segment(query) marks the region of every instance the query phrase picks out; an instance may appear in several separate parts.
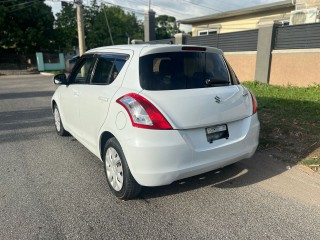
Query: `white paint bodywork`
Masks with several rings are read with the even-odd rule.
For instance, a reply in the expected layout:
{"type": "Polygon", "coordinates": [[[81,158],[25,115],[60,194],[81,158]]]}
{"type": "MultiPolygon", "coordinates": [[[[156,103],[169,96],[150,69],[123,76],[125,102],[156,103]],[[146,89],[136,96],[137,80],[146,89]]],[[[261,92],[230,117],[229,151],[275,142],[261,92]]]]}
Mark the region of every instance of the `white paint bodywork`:
{"type": "MultiPolygon", "coordinates": [[[[109,85],[79,85],[75,84],[59,86],[52,99],[58,106],[65,129],[97,156],[101,159],[100,139],[103,133],[108,132],[117,138],[122,148],[132,174],[138,183],[144,186],[156,186],[169,184],[176,180],[192,176],[222,167],[252,156],[257,148],[260,124],[256,113],[252,115],[252,101],[247,89],[241,85],[233,85],[225,87],[218,87],[180,90],[152,91],[143,90],[140,85],[139,78],[139,57],[145,55],[158,52],[169,52],[181,51],[182,46],[172,45],[128,45],[100,48],[89,51],[88,53],[126,53],[130,56],[115,81],[109,85]],[[150,101],[166,118],[174,130],[156,130],[137,128],[132,126],[130,118],[126,110],[115,101],[127,93],[138,93],[150,101]],[[210,144],[206,138],[205,128],[219,124],[227,124],[230,135],[228,139],[219,139],[210,144]],[[215,96],[222,98],[220,103],[215,103],[215,96]]],[[[207,51],[223,54],[220,50],[207,47],[207,51]]]]}

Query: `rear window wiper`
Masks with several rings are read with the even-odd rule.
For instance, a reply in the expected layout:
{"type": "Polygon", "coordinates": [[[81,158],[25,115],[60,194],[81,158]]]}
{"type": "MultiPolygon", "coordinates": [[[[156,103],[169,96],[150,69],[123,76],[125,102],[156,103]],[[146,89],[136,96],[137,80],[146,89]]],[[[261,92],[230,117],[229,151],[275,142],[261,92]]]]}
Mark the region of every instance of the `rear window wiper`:
{"type": "Polygon", "coordinates": [[[210,79],[206,79],[205,82],[206,86],[209,86],[217,84],[219,85],[222,84],[229,85],[230,83],[230,82],[226,80],[210,79]]]}

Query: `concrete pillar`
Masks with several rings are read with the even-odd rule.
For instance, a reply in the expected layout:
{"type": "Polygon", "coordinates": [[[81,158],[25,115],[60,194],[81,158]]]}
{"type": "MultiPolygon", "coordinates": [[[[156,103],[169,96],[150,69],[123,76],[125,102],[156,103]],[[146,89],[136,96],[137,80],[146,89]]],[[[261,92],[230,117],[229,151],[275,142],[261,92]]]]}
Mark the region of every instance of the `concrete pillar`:
{"type": "Polygon", "coordinates": [[[155,13],[153,10],[149,9],[149,10],[145,12],[144,17],[144,41],[147,42],[154,40],[156,40],[155,27],[155,13]]]}
{"type": "Polygon", "coordinates": [[[178,33],[174,35],[175,39],[175,44],[183,45],[187,44],[187,38],[191,36],[188,34],[182,33],[178,33]]]}
{"type": "Polygon", "coordinates": [[[269,81],[270,72],[271,66],[271,53],[273,49],[275,24],[272,20],[272,22],[268,22],[260,23],[259,26],[257,53],[256,64],[255,80],[264,83],[268,83],[269,81]]]}
{"type": "Polygon", "coordinates": [[[65,62],[64,54],[63,53],[59,53],[59,59],[60,69],[66,69],[65,62]]]}
{"type": "Polygon", "coordinates": [[[45,70],[44,66],[43,53],[41,52],[36,52],[36,56],[37,62],[38,71],[43,71],[45,70]]]}

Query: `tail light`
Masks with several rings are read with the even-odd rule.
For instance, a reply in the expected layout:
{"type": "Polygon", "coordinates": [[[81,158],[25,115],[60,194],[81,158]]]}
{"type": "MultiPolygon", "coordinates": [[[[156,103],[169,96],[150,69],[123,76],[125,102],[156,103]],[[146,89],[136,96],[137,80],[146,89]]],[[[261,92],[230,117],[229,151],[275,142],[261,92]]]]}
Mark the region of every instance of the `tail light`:
{"type": "Polygon", "coordinates": [[[165,130],[170,130],[173,128],[170,124],[157,108],[153,104],[143,97],[137,94],[133,93],[129,93],[119,98],[116,102],[123,106],[129,114],[132,124],[134,127],[150,129],[165,130]]]}
{"type": "Polygon", "coordinates": [[[253,114],[255,114],[257,112],[258,104],[256,99],[254,95],[251,91],[249,91],[252,101],[253,114]]]}

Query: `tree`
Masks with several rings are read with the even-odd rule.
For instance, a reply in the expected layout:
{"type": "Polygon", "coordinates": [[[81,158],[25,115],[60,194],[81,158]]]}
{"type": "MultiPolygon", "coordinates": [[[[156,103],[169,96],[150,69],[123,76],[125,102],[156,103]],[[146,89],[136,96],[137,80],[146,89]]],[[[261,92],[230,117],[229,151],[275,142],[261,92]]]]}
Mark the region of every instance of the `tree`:
{"type": "Polygon", "coordinates": [[[57,13],[56,15],[57,19],[55,22],[56,42],[60,49],[65,52],[69,52],[73,50],[75,46],[79,45],[78,44],[77,25],[76,10],[72,4],[65,4],[62,9],[61,13],[57,13]]]}
{"type": "Polygon", "coordinates": [[[156,21],[156,25],[155,29],[156,33],[156,39],[160,40],[161,39],[166,39],[174,37],[174,35],[181,32],[178,27],[176,21],[175,17],[166,15],[160,15],[155,19],[156,21]]]}
{"type": "Polygon", "coordinates": [[[96,8],[93,4],[93,7],[89,9],[85,12],[87,24],[86,25],[86,43],[88,48],[92,48],[100,46],[112,45],[111,36],[114,44],[126,44],[128,36],[132,38],[143,38],[143,30],[142,23],[138,21],[135,15],[130,13],[126,13],[119,7],[111,7],[103,5],[99,8],[96,8]],[[108,27],[107,20],[110,28],[109,30],[108,27]]]}
{"type": "Polygon", "coordinates": [[[36,51],[53,49],[54,45],[54,33],[53,29],[54,17],[51,11],[51,8],[44,3],[44,0],[35,1],[19,0],[1,2],[0,9],[0,48],[9,48],[13,49],[17,52],[24,53],[33,53],[36,51]]]}
{"type": "MultiPolygon", "coordinates": [[[[86,38],[85,40],[87,49],[95,48],[96,47],[112,45],[112,43],[107,24],[107,19],[108,19],[110,30],[114,44],[127,44],[127,37],[143,39],[143,26],[141,22],[137,20],[136,15],[124,12],[120,7],[111,7],[104,5],[98,5],[96,0],[93,0],[90,6],[85,6],[84,13],[85,34],[86,38]]],[[[73,45],[78,47],[76,10],[70,5],[64,7],[61,13],[57,15],[57,19],[55,25],[58,36],[59,43],[63,51],[67,52],[73,49],[73,45]]]]}

